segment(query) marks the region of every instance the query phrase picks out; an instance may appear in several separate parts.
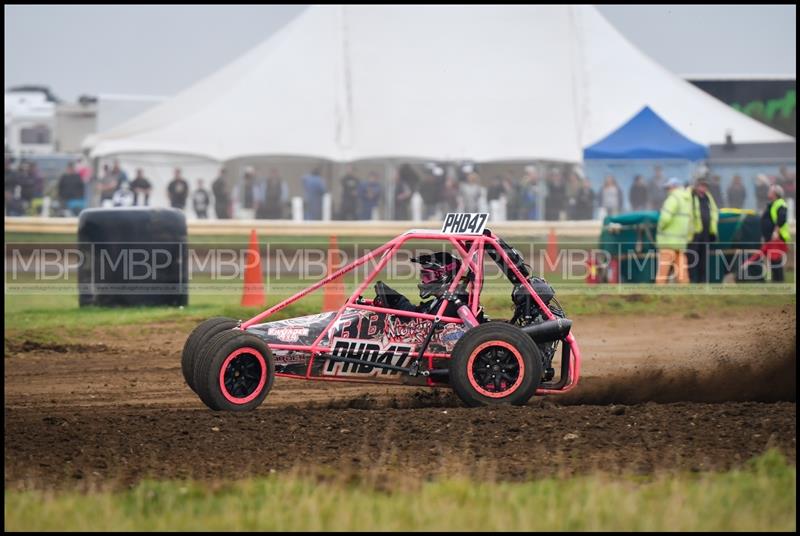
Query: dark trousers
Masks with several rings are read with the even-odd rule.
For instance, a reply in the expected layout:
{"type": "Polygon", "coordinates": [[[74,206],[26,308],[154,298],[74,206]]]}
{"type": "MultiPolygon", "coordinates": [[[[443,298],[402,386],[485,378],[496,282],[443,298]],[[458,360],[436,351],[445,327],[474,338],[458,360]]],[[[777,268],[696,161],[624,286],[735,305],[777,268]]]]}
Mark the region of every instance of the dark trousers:
{"type": "Polygon", "coordinates": [[[708,260],[710,247],[710,236],[706,233],[700,233],[694,235],[693,239],[687,247],[688,255],[687,261],[689,265],[689,275],[691,283],[707,283],[709,272],[708,260]]]}
{"type": "Polygon", "coordinates": [[[780,261],[774,263],[768,260],[771,271],[772,278],[772,282],[784,282],[784,272],[783,263],[780,261]]]}
{"type": "Polygon", "coordinates": [[[215,211],[218,219],[228,219],[231,217],[228,213],[228,208],[227,202],[222,203],[215,203],[215,211]]]}

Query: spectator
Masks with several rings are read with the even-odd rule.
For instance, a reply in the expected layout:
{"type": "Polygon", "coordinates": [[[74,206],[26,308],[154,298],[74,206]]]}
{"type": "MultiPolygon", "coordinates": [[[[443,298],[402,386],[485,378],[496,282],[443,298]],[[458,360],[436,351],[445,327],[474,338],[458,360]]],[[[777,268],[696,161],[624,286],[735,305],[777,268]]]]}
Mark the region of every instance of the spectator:
{"type": "MultiPolygon", "coordinates": [[[[788,222],[788,212],[785,200],[783,198],[785,194],[782,187],[778,185],[773,185],[768,190],[768,203],[763,212],[761,218],[761,232],[763,242],[778,241],[788,244],[791,238],[788,222]]],[[[785,256],[778,261],[774,262],[769,258],[768,261],[770,265],[772,277],[772,282],[784,282],[784,272],[783,265],[785,260],[785,256]]]]}
{"type": "Polygon", "coordinates": [[[694,283],[708,283],[708,262],[710,243],[716,242],[719,216],[719,211],[714,198],[709,188],[709,180],[700,177],[692,191],[692,201],[693,205],[692,216],[693,234],[692,239],[688,246],[688,250],[692,253],[689,269],[690,280],[694,283]]]}
{"type": "Polygon", "coordinates": [[[746,196],[746,189],[743,183],[740,175],[733,176],[731,185],[727,188],[727,206],[734,208],[740,209],[744,207],[746,196]]]}
{"type": "Polygon", "coordinates": [[[21,165],[21,169],[18,175],[18,184],[20,187],[20,198],[23,206],[28,214],[37,214],[42,205],[44,190],[44,179],[38,172],[35,162],[23,161],[21,165]]]}
{"type": "Polygon", "coordinates": [[[423,219],[429,219],[435,215],[440,201],[443,185],[439,178],[444,178],[443,170],[437,166],[426,173],[420,184],[419,192],[423,202],[423,219]]]}
{"type": "Polygon", "coordinates": [[[134,206],[135,202],[135,196],[128,181],[121,182],[119,188],[114,193],[112,197],[112,203],[114,207],[127,207],[134,206]]]}
{"type": "Polygon", "coordinates": [[[134,205],[137,206],[141,204],[143,206],[148,206],[150,195],[152,188],[151,182],[145,177],[141,168],[136,169],[136,176],[130,185],[135,197],[134,205]]]}
{"type": "Polygon", "coordinates": [[[459,208],[459,202],[460,190],[459,183],[455,174],[447,174],[444,183],[442,193],[442,208],[445,213],[458,212],[459,208]]]}
{"type": "Polygon", "coordinates": [[[173,180],[168,185],[167,191],[171,207],[184,210],[189,193],[188,183],[181,177],[181,168],[175,168],[173,180]]]}
{"type": "Polygon", "coordinates": [[[691,193],[682,186],[682,182],[676,177],[672,177],[664,185],[668,193],[660,212],[657,227],[656,245],[658,249],[658,269],[655,281],[656,284],[665,284],[672,268],[676,278],[677,283],[689,283],[688,269],[685,252],[692,227],[692,204],[691,193]]]}
{"type": "Polygon", "coordinates": [[[508,220],[518,220],[521,210],[521,205],[520,201],[522,189],[520,180],[515,177],[511,177],[508,182],[509,188],[506,205],[506,216],[508,220]]]}
{"type": "Polygon", "coordinates": [[[510,194],[510,184],[507,178],[501,175],[496,175],[487,189],[487,201],[491,202],[492,201],[499,200],[502,196],[507,198],[510,194]]]}
{"type": "Polygon", "coordinates": [[[710,176],[710,180],[707,184],[707,190],[715,201],[718,206],[725,206],[721,185],[721,177],[716,174],[710,176]]]}
{"type": "Polygon", "coordinates": [[[192,200],[194,211],[199,219],[208,219],[208,209],[210,205],[210,196],[208,191],[204,187],[204,183],[203,179],[198,179],[198,184],[196,189],[192,195],[192,200]]]}
{"type": "Polygon", "coordinates": [[[320,168],[316,167],[308,174],[303,177],[304,193],[304,220],[322,220],[322,203],[323,197],[327,190],[322,177],[320,168]]]}
{"type": "Polygon", "coordinates": [[[288,200],[288,187],[275,168],[271,168],[268,175],[266,183],[264,184],[262,200],[259,206],[262,211],[256,217],[271,219],[279,219],[283,217],[283,209],[284,205],[288,200]]]}
{"type": "Polygon", "coordinates": [[[519,201],[519,207],[518,218],[521,220],[539,220],[539,181],[537,169],[534,165],[525,166],[525,172],[520,182],[519,201]]]}
{"type": "Polygon", "coordinates": [[[594,218],[595,194],[591,187],[591,183],[586,177],[581,180],[581,185],[575,196],[575,207],[574,218],[578,220],[589,220],[594,218]]]}
{"type": "Polygon", "coordinates": [[[382,193],[382,187],[378,173],[372,170],[368,175],[368,181],[360,183],[359,194],[360,220],[369,220],[373,219],[373,211],[379,205],[382,193]]]}
{"type": "Polygon", "coordinates": [[[92,171],[91,166],[89,166],[85,158],[81,157],[77,160],[76,171],[79,175],[84,183],[84,184],[88,184],[92,177],[92,171]]]}
{"type": "Polygon", "coordinates": [[[757,211],[763,212],[768,203],[768,195],[770,183],[768,177],[764,174],[759,174],[756,178],[755,194],[757,211]]]}
{"type": "Polygon", "coordinates": [[[576,207],[578,191],[581,189],[581,182],[576,171],[571,171],[566,182],[566,193],[567,219],[573,220],[577,218],[576,211],[576,207]]]}
{"type": "Polygon", "coordinates": [[[660,165],[654,165],[654,174],[648,182],[648,196],[647,196],[649,204],[651,210],[660,210],[665,199],[664,190],[664,178],[662,173],[662,169],[660,165]]]}
{"type": "Polygon", "coordinates": [[[36,162],[29,162],[28,172],[31,179],[33,199],[34,201],[38,200],[40,203],[44,196],[45,184],[45,178],[39,171],[36,162]]]}
{"type": "Polygon", "coordinates": [[[99,199],[99,204],[102,206],[106,204],[113,204],[112,199],[120,184],[118,176],[112,173],[111,168],[108,164],[103,164],[103,171],[98,184],[98,188],[100,196],[99,199]]]}
{"type": "Polygon", "coordinates": [[[395,219],[402,220],[406,220],[410,219],[410,206],[411,198],[419,182],[419,175],[414,171],[413,167],[406,163],[400,166],[395,183],[395,219]]]}
{"type": "Polygon", "coordinates": [[[58,183],[58,196],[61,204],[62,210],[67,211],[73,216],[77,216],[85,207],[85,200],[84,183],[80,176],[77,172],[74,164],[69,162],[65,171],[60,177],[58,183]]]}
{"type": "Polygon", "coordinates": [[[647,210],[648,206],[647,200],[648,196],[648,188],[642,175],[636,175],[629,191],[629,202],[633,211],[640,211],[647,210]]]}
{"type": "Polygon", "coordinates": [[[225,168],[221,167],[218,176],[212,184],[212,190],[214,197],[216,215],[218,219],[230,219],[231,215],[230,198],[225,179],[225,168]]]}
{"type": "Polygon", "coordinates": [[[476,166],[474,163],[467,161],[463,161],[456,166],[456,173],[459,185],[464,183],[468,181],[468,175],[474,171],[477,171],[476,166]]]}
{"type": "Polygon", "coordinates": [[[784,192],[784,199],[796,199],[796,173],[794,170],[790,170],[785,166],[780,166],[777,184],[781,186],[784,192]]]}
{"type": "Polygon", "coordinates": [[[16,183],[16,172],[13,167],[13,163],[12,159],[8,156],[5,157],[4,178],[5,178],[4,183],[5,189],[13,189],[16,183]]]}
{"type": "Polygon", "coordinates": [[[124,183],[128,182],[128,177],[126,173],[121,169],[119,162],[116,158],[113,162],[113,166],[110,172],[117,177],[118,184],[120,185],[124,183]]]}
{"type": "Polygon", "coordinates": [[[600,193],[600,199],[601,205],[605,210],[607,216],[616,216],[621,212],[623,200],[622,192],[617,183],[615,178],[611,175],[608,175],[605,179],[605,181],[600,193]]]}
{"type": "Polygon", "coordinates": [[[253,166],[246,166],[245,168],[241,186],[236,189],[236,196],[238,207],[237,217],[247,219],[252,219],[255,217],[256,201],[256,189],[258,188],[255,169],[253,166]]]}
{"type": "Polygon", "coordinates": [[[20,188],[17,186],[11,190],[7,189],[5,191],[5,212],[6,216],[24,216],[24,206],[18,194],[20,188]]]}
{"type": "MultiPolygon", "coordinates": [[[[505,211],[505,220],[508,216],[508,201],[512,193],[512,186],[509,179],[504,175],[496,175],[493,180],[492,183],[487,190],[487,202],[491,211],[493,201],[501,201],[499,210],[505,211]]],[[[491,217],[496,217],[493,213],[491,217]]]]}
{"type": "Polygon", "coordinates": [[[467,181],[460,185],[460,191],[463,203],[463,212],[475,213],[480,211],[480,200],[482,191],[480,183],[480,176],[474,171],[467,175],[467,181]]]}
{"type": "Polygon", "coordinates": [[[411,188],[412,192],[417,190],[419,186],[420,178],[416,170],[410,165],[406,163],[400,166],[399,171],[400,176],[407,185],[411,188]]]}
{"type": "Polygon", "coordinates": [[[359,196],[361,189],[361,181],[354,173],[354,169],[352,165],[348,165],[346,173],[341,179],[342,187],[342,194],[340,208],[340,218],[344,220],[357,220],[359,213],[359,196]]]}
{"type": "Polygon", "coordinates": [[[547,181],[547,193],[545,201],[545,219],[549,221],[556,221],[562,219],[563,212],[566,204],[566,186],[559,170],[553,169],[550,174],[547,181]]]}
{"type": "Polygon", "coordinates": [[[6,216],[23,216],[25,213],[25,208],[22,203],[20,195],[19,175],[12,165],[11,159],[6,156],[6,168],[5,181],[3,185],[5,193],[6,205],[6,216]]]}

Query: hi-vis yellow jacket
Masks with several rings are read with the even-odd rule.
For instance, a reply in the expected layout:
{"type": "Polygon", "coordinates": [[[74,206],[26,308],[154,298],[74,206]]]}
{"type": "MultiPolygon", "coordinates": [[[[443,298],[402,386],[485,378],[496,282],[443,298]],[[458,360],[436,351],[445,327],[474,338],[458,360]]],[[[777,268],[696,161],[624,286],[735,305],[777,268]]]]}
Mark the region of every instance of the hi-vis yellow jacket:
{"type": "Polygon", "coordinates": [[[693,208],[691,191],[687,188],[677,186],[670,193],[664,202],[659,215],[657,230],[656,244],[659,249],[666,249],[685,250],[694,229],[692,219],[693,208]]]}

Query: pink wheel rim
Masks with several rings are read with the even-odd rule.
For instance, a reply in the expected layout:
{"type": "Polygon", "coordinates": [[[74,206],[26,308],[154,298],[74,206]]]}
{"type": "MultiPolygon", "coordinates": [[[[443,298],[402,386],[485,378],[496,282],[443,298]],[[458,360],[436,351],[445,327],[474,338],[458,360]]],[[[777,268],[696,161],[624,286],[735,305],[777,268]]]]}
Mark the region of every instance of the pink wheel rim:
{"type": "Polygon", "coordinates": [[[230,402],[238,405],[245,404],[256,398],[262,391],[267,379],[267,368],[265,359],[259,350],[252,347],[242,347],[229,354],[220,368],[219,373],[219,387],[224,397],[230,402]],[[261,372],[259,381],[254,391],[245,397],[237,397],[229,392],[225,384],[225,375],[228,368],[232,361],[243,354],[249,354],[255,357],[259,363],[261,372]]]}
{"type": "Polygon", "coordinates": [[[491,398],[504,398],[514,393],[519,387],[523,381],[525,370],[524,361],[519,351],[512,345],[503,341],[489,341],[480,345],[474,349],[469,358],[467,364],[467,376],[470,383],[475,390],[482,395],[491,398]],[[476,380],[473,367],[476,358],[484,350],[490,347],[500,347],[510,352],[514,357],[518,366],[518,374],[515,382],[499,391],[491,391],[486,389],[476,380]]]}

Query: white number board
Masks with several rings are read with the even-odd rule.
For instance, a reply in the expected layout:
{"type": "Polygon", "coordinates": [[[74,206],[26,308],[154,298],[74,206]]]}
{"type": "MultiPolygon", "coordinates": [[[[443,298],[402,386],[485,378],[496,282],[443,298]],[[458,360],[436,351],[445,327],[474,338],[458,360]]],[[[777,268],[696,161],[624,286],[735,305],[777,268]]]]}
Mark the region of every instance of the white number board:
{"type": "Polygon", "coordinates": [[[440,232],[448,234],[482,234],[489,215],[488,213],[448,213],[445,218],[440,232]]]}

